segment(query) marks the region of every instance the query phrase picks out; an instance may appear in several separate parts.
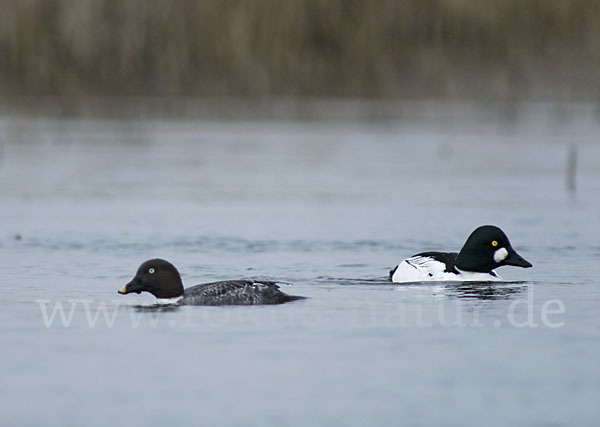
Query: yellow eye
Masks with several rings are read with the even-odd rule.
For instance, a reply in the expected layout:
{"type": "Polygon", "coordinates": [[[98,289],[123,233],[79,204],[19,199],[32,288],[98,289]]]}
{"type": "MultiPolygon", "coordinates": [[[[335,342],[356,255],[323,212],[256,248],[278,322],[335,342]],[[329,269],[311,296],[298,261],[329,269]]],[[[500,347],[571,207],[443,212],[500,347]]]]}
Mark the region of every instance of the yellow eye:
{"type": "Polygon", "coordinates": [[[498,245],[498,241],[494,240],[491,242],[492,246],[496,247],[498,245]]]}

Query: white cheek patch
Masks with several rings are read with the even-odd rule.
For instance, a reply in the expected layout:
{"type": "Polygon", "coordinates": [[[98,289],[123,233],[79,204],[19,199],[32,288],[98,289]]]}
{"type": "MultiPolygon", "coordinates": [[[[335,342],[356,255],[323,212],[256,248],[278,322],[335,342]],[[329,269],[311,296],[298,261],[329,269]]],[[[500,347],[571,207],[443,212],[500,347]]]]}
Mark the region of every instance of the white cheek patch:
{"type": "Polygon", "coordinates": [[[500,248],[494,252],[494,261],[497,263],[499,263],[506,259],[508,255],[508,251],[504,248],[500,248]]]}

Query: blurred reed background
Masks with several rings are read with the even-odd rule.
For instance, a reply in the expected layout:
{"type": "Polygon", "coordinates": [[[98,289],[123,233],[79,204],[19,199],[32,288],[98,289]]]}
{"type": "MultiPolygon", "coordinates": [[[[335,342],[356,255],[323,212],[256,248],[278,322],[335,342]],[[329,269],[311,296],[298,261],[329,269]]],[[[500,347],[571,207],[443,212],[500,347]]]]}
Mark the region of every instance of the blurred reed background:
{"type": "Polygon", "coordinates": [[[506,100],[536,99],[595,101],[600,94],[600,0],[129,0],[2,0],[0,19],[0,94],[6,99],[24,97],[50,97],[73,101],[93,97],[228,97],[249,98],[274,97],[332,97],[406,99],[416,98],[506,100]]]}

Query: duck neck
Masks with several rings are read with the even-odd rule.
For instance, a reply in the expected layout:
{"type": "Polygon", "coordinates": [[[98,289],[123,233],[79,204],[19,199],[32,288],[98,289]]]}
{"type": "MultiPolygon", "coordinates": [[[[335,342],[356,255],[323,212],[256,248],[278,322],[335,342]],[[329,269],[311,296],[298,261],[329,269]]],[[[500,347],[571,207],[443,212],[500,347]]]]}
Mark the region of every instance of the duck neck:
{"type": "Polygon", "coordinates": [[[180,276],[170,278],[166,286],[161,286],[161,288],[155,292],[152,292],[156,298],[163,299],[168,299],[180,297],[184,295],[184,289],[182,281],[180,276]]]}
{"type": "Polygon", "coordinates": [[[462,249],[458,255],[455,262],[455,266],[458,270],[469,272],[488,273],[493,270],[496,266],[489,262],[483,262],[479,253],[462,249]]]}

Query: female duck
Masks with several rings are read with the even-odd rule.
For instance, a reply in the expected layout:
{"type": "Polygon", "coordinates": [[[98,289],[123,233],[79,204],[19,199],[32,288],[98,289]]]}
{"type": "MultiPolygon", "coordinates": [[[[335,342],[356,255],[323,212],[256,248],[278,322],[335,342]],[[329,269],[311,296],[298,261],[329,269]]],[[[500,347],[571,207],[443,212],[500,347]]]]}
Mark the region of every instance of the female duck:
{"type": "Polygon", "coordinates": [[[133,279],[117,292],[121,294],[148,292],[163,302],[175,303],[181,305],[244,305],[277,304],[284,303],[304,298],[286,294],[279,290],[278,282],[247,280],[235,280],[223,281],[201,284],[184,289],[181,277],[174,265],[162,259],[153,259],[142,263],[133,279]]]}

